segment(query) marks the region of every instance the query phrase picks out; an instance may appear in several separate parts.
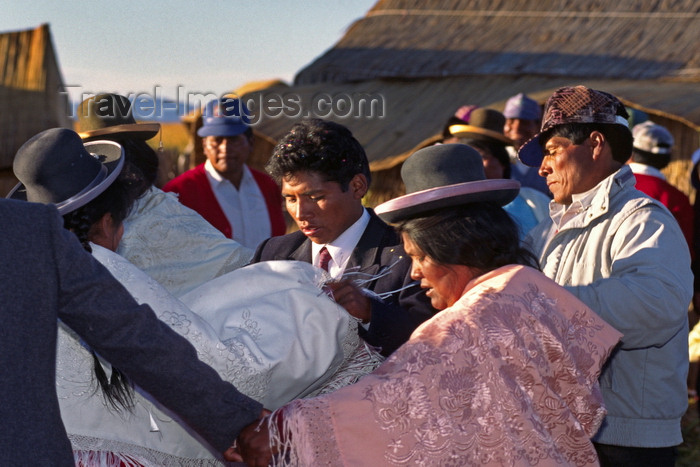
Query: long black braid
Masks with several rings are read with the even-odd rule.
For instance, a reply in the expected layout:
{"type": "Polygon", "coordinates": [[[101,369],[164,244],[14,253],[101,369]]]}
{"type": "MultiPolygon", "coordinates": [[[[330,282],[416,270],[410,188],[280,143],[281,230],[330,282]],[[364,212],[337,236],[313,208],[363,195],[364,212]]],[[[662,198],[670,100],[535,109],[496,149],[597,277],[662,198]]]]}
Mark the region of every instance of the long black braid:
{"type": "MultiPolygon", "coordinates": [[[[92,226],[102,218],[106,213],[110,213],[116,225],[120,225],[127,216],[135,199],[135,195],[129,177],[120,175],[103,193],[84,206],[64,215],[64,227],[74,233],[78,238],[86,251],[93,253],[89,242],[92,226]]],[[[116,368],[112,368],[112,375],[108,378],[95,352],[91,350],[93,358],[94,373],[107,404],[117,411],[124,409],[130,410],[134,405],[133,385],[126,375],[116,368]]]]}

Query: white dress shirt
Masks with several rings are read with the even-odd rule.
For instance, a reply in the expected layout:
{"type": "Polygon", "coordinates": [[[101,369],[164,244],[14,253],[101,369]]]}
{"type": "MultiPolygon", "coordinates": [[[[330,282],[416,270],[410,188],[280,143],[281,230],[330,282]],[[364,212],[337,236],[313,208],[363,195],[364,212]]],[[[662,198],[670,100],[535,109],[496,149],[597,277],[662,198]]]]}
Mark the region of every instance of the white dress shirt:
{"type": "Polygon", "coordinates": [[[365,208],[363,212],[359,219],[334,240],[324,245],[320,244],[312,243],[312,264],[319,267],[319,252],[325,246],[330,254],[331,258],[328,269],[330,276],[334,279],[338,279],[342,277],[353,251],[357,245],[365,230],[371,217],[365,208]]]}
{"type": "Polygon", "coordinates": [[[666,179],[665,175],[660,171],[654,167],[644,164],[633,162],[628,164],[634,174],[649,175],[660,179],[665,181],[666,179]]]}
{"type": "Polygon", "coordinates": [[[268,209],[263,195],[247,165],[243,165],[243,174],[239,190],[231,182],[223,178],[214,168],[208,159],[204,167],[209,182],[220,206],[232,228],[234,240],[251,249],[255,249],[259,243],[271,236],[271,228],[268,209]]]}

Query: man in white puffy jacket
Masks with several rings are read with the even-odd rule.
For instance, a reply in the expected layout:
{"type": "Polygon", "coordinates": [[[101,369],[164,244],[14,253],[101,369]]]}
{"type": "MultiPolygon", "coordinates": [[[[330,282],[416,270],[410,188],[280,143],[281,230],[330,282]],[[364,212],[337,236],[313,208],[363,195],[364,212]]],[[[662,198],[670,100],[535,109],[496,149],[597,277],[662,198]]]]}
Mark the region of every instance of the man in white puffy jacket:
{"type": "Polygon", "coordinates": [[[612,95],[581,86],[560,88],[547,101],[541,132],[520,149],[519,156],[525,164],[538,167],[554,197],[549,217],[532,230],[526,241],[539,258],[544,273],[578,297],[625,336],[600,375],[601,387],[608,414],[594,440],[602,466],[674,466],[676,445],[682,442],[680,420],[687,407],[688,331],[687,309],[692,296],[693,277],[690,268],[690,255],[681,230],[671,214],[663,205],[635,189],[635,179],[629,167],[624,165],[632,150],[632,136],[627,125],[627,115],[624,105],[612,95]]]}

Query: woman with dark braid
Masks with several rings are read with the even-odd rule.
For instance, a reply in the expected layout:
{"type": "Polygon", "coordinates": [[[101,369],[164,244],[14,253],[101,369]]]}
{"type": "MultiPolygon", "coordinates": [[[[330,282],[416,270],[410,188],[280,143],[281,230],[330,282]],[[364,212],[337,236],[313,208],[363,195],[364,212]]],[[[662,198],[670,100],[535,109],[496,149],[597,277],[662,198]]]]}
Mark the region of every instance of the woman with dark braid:
{"type": "MultiPolygon", "coordinates": [[[[29,177],[42,184],[42,191],[60,193],[57,206],[64,219],[64,227],[76,235],[86,251],[92,253],[91,242],[115,251],[123,232],[123,221],[127,216],[137,195],[133,186],[133,178],[123,173],[124,159],[117,143],[106,143],[110,147],[105,151],[105,143],[99,143],[92,149],[104,153],[102,164],[94,165],[92,174],[88,171],[83,178],[68,159],[52,158],[38,164],[39,170],[35,164],[39,158],[17,158],[14,169],[17,176],[22,179],[29,177]],[[67,190],[71,191],[70,180],[61,180],[55,173],[65,173],[71,179],[74,175],[78,186],[91,179],[92,190],[84,190],[66,200],[59,200],[67,190]]],[[[112,409],[119,411],[133,407],[133,389],[127,377],[116,368],[112,368],[108,377],[98,356],[91,350],[94,363],[94,372],[105,401],[112,409]]],[[[21,183],[7,197],[26,199],[26,189],[21,183]]]]}
{"type": "MultiPolygon", "coordinates": [[[[231,382],[242,392],[272,410],[294,398],[320,393],[352,382],[375,367],[381,358],[362,343],[357,333],[357,322],[321,291],[324,271],[310,265],[293,262],[270,262],[231,272],[206,283],[178,299],[145,273],[115,253],[123,232],[123,222],[135,199],[129,175],[122,172],[124,154],[118,143],[98,141],[83,144],[76,133],[65,129],[53,129],[38,135],[19,149],[13,168],[20,184],[7,196],[18,199],[31,199],[53,204],[64,217],[64,226],[78,237],[85,248],[116,277],[138,302],[149,304],[159,318],[194,345],[200,359],[215,369],[224,380],[231,382]]],[[[62,419],[73,447],[76,464],[81,466],[116,465],[217,465],[222,456],[139,387],[132,388],[127,378],[106,361],[91,353],[71,329],[59,322],[56,385],[62,419]],[[95,373],[100,387],[95,388],[95,373]]]]}
{"type": "MultiPolygon", "coordinates": [[[[123,221],[127,216],[135,199],[134,193],[129,178],[121,174],[103,192],[87,204],[63,215],[65,228],[76,235],[86,251],[92,253],[93,249],[91,243],[99,245],[110,250],[115,251],[123,232],[123,221]]],[[[116,368],[111,368],[111,375],[109,379],[98,356],[92,351],[95,375],[107,403],[115,410],[119,411],[133,406],[133,389],[129,380],[123,373],[116,368]]]]}

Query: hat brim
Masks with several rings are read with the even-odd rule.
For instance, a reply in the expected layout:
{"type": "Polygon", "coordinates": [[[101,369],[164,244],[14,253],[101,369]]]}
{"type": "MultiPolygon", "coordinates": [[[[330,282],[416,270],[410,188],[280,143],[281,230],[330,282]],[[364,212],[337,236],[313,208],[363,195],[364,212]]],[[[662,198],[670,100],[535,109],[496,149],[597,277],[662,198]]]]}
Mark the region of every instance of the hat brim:
{"type": "Polygon", "coordinates": [[[471,125],[463,124],[457,124],[449,126],[449,131],[452,136],[458,137],[489,138],[505,145],[513,145],[513,140],[512,140],[503,134],[489,129],[471,125]]]}
{"type": "Polygon", "coordinates": [[[108,137],[115,140],[128,139],[133,139],[148,140],[156,136],[161,127],[159,123],[139,123],[135,124],[126,124],[110,126],[98,129],[78,132],[79,136],[85,141],[92,141],[98,138],[103,138],[108,137]]]}
{"type": "MultiPolygon", "coordinates": [[[[124,152],[122,146],[115,142],[107,140],[101,140],[99,141],[89,142],[84,144],[86,150],[93,155],[99,156],[103,169],[90,184],[78,193],[70,198],[55,204],[60,214],[66,214],[75,210],[87,204],[105,191],[116,179],[121,172],[124,164],[124,152]]],[[[27,201],[27,194],[25,184],[19,183],[9,192],[6,198],[18,200],[27,201]]]]}
{"type": "Polygon", "coordinates": [[[532,167],[540,167],[544,156],[540,142],[540,137],[541,133],[538,133],[520,147],[517,155],[521,162],[526,165],[532,167]]]}
{"type": "Polygon", "coordinates": [[[520,189],[520,184],[517,180],[505,179],[490,179],[461,183],[428,189],[412,193],[384,202],[374,209],[375,213],[383,220],[390,223],[399,222],[433,210],[473,203],[486,202],[491,202],[503,205],[507,204],[517,197],[520,189]]]}

